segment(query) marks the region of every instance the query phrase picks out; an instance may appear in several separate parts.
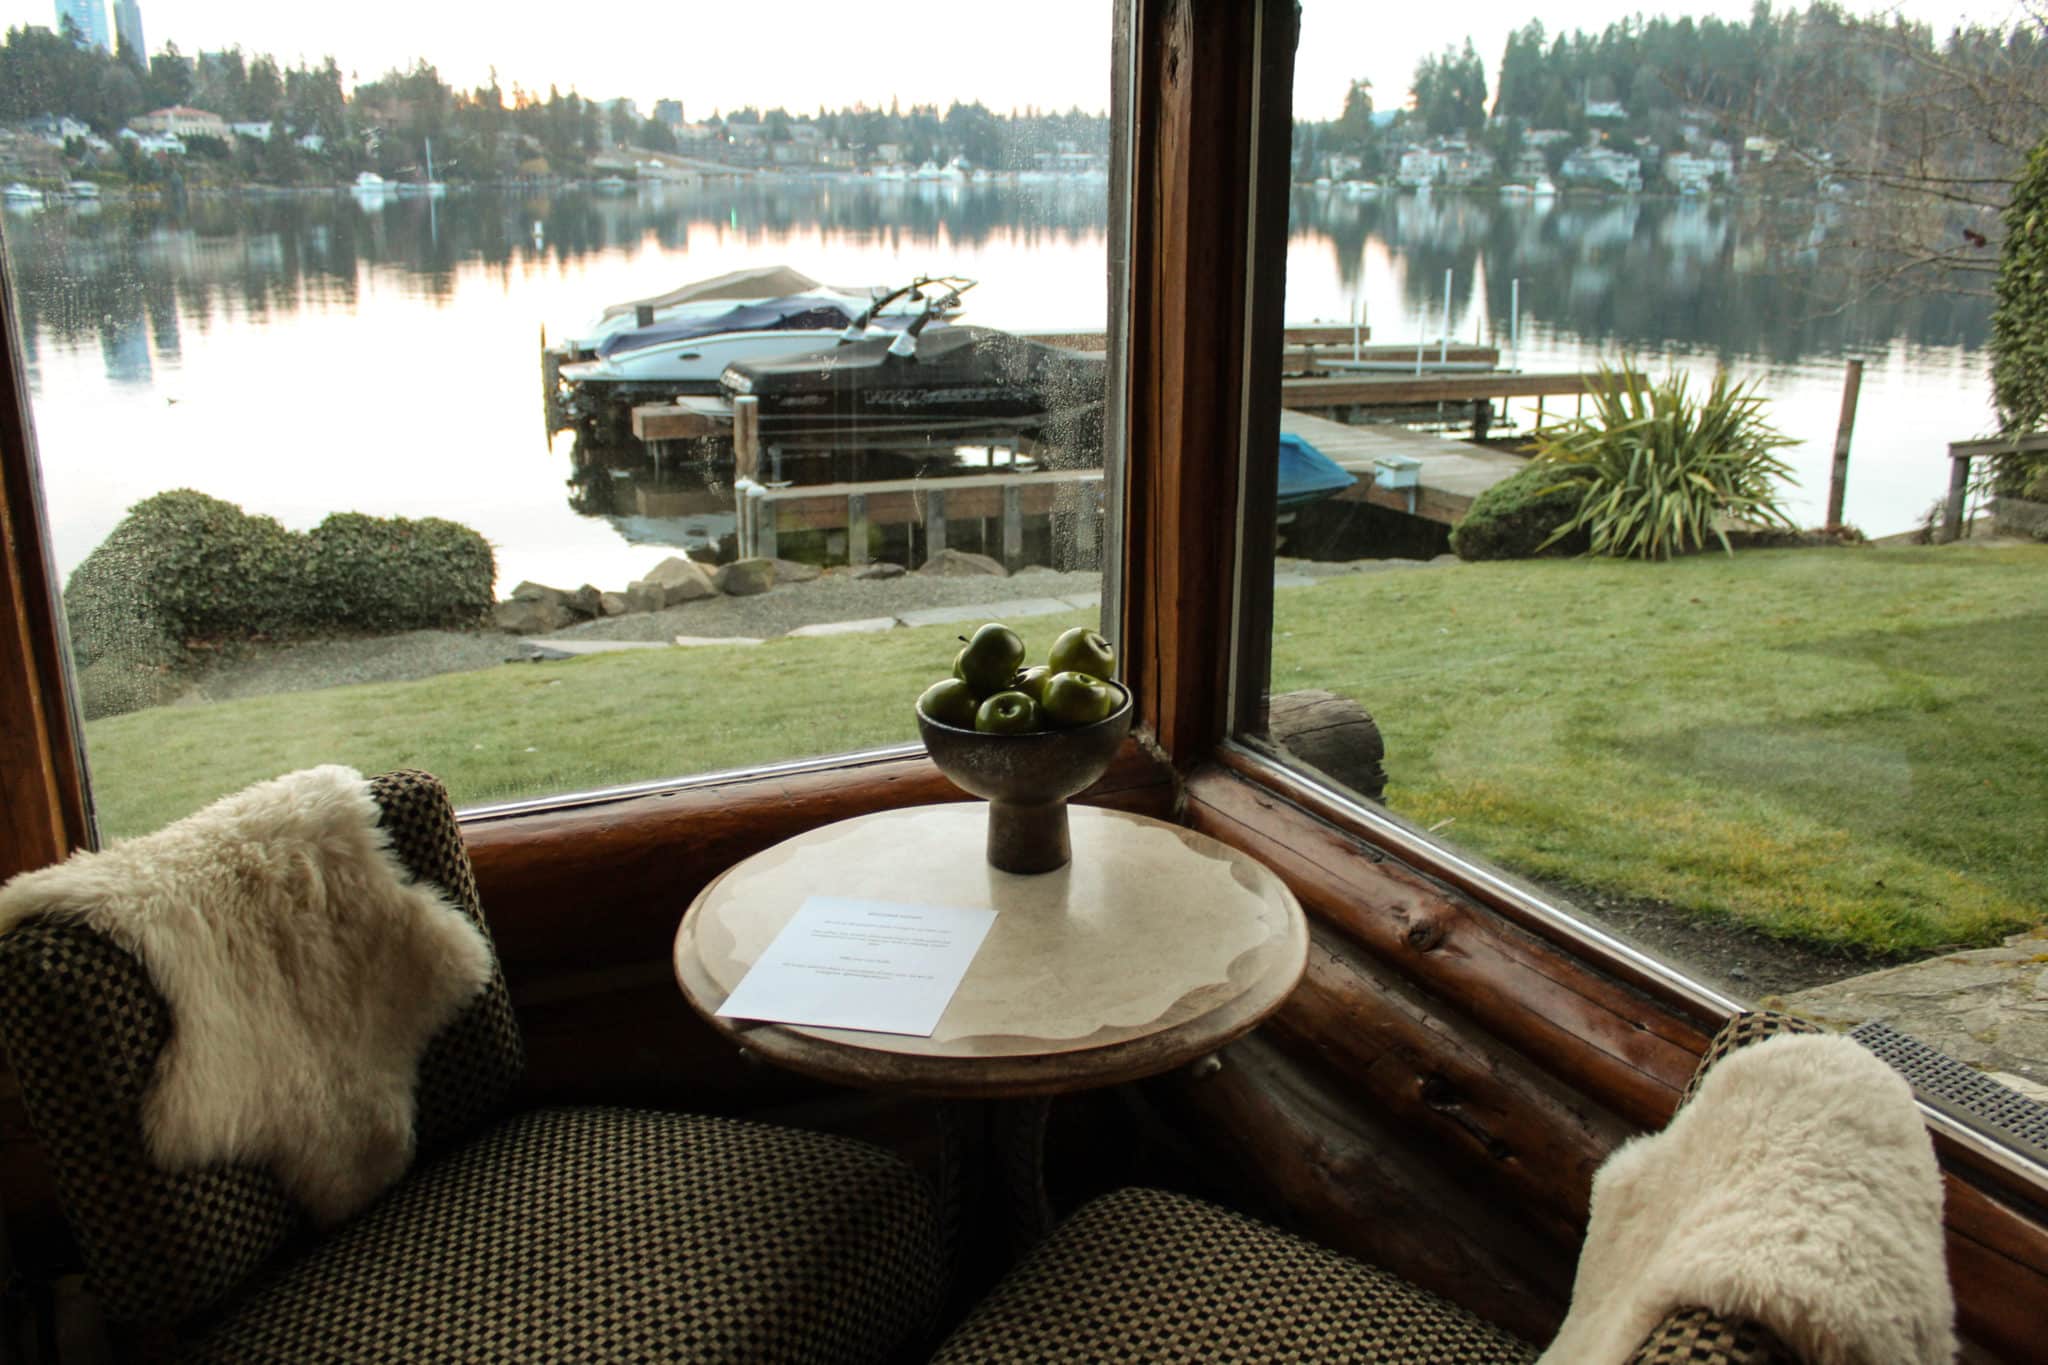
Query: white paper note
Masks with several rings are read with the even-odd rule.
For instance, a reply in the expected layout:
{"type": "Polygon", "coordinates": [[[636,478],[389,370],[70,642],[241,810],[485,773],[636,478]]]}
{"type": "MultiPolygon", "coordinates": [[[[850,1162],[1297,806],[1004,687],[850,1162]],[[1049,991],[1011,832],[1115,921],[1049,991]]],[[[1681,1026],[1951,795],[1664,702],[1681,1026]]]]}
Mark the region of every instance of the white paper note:
{"type": "Polygon", "coordinates": [[[723,1017],[930,1037],[997,915],[993,909],[910,905],[828,896],[809,896],[748,971],[717,1012],[723,1017]]]}

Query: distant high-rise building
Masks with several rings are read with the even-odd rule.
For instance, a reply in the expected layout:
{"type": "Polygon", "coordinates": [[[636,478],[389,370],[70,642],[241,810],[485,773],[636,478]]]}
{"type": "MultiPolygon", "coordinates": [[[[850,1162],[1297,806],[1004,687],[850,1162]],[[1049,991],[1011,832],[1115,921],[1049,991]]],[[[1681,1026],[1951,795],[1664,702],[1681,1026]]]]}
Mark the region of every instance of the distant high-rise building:
{"type": "Polygon", "coordinates": [[[119,41],[125,43],[137,65],[146,70],[148,63],[147,50],[138,0],[115,0],[114,16],[119,41]]]}
{"type": "Polygon", "coordinates": [[[60,33],[65,20],[69,19],[75,28],[79,42],[96,47],[103,51],[112,51],[107,24],[104,0],[56,0],[56,14],[60,33]]]}

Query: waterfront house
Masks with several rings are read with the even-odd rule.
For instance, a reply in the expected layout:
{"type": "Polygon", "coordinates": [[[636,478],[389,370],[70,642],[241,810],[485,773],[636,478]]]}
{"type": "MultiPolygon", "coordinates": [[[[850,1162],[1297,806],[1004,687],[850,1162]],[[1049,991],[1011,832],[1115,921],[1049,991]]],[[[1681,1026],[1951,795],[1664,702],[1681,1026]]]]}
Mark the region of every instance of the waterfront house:
{"type": "Polygon", "coordinates": [[[229,133],[229,126],[219,115],[203,110],[186,106],[172,106],[152,111],[130,120],[129,127],[140,134],[155,134],[183,139],[192,136],[208,136],[226,140],[229,133]]]}

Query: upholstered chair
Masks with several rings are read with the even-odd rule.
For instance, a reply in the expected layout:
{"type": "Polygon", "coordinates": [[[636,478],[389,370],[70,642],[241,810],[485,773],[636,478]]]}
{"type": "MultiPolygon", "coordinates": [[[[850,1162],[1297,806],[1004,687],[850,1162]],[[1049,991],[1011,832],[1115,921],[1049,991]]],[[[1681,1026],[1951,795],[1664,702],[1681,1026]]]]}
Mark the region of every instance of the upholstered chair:
{"type": "MultiPolygon", "coordinates": [[[[989,1365],[1097,1361],[1359,1362],[1363,1365],[1528,1365],[1541,1350],[1396,1276],[1206,1202],[1159,1190],[1125,1188],[1084,1205],[986,1297],[938,1350],[933,1365],[989,1365]]],[[[1630,1359],[1630,1365],[1808,1365],[1760,1323],[1681,1306],[1656,1325],[1630,1359]]],[[[1710,1067],[1743,1047],[1783,1033],[1819,1033],[1815,1026],[1782,1014],[1740,1014],[1716,1036],[1680,1102],[1689,1103],[1710,1067]]]]}
{"type": "MultiPolygon", "coordinates": [[[[414,1164],[398,1183],[339,1226],[317,1227],[267,1168],[160,1169],[145,1151],[139,1115],[174,1020],[142,962],[93,929],[44,915],[0,935],[0,1030],[98,1300],[122,1337],[140,1350],[209,1362],[597,1361],[822,1362],[883,1360],[919,1341],[937,1310],[942,1279],[934,1208],[918,1175],[892,1155],[863,1143],[745,1121],[625,1108],[509,1108],[523,1059],[521,1039],[494,954],[485,988],[430,1042],[417,1070],[414,1164]]],[[[459,829],[443,786],[427,773],[396,772],[370,779],[371,793],[397,858],[489,936],[459,829]]]]}

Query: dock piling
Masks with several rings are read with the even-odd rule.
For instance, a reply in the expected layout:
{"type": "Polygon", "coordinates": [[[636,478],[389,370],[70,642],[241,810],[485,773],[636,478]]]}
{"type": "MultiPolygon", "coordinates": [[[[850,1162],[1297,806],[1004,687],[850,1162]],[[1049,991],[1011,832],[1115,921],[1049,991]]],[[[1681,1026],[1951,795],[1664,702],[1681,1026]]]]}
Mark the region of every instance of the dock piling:
{"type": "Polygon", "coordinates": [[[1861,358],[1851,358],[1848,362],[1833,456],[1826,525],[1829,530],[1838,530],[1842,524],[1851,441],[1864,363],[1861,358]]]}

